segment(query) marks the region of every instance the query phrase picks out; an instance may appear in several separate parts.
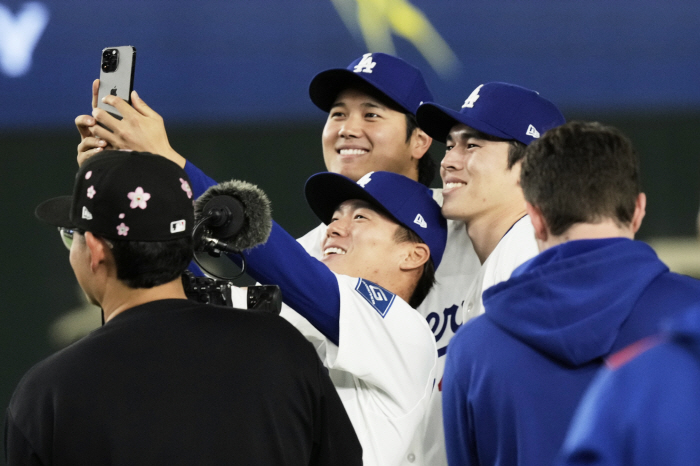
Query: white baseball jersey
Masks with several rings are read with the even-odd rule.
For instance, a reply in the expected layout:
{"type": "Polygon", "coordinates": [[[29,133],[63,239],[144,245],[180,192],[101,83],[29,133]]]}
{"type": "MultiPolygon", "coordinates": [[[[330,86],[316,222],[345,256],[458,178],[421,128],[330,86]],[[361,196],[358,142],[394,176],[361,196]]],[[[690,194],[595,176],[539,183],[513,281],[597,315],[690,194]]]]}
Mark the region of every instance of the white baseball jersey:
{"type": "MultiPolygon", "coordinates": [[[[447,244],[440,265],[436,271],[436,283],[417,310],[426,320],[435,337],[438,358],[436,375],[437,385],[431,396],[430,406],[421,426],[405,455],[401,464],[408,466],[422,465],[431,466],[447,466],[442,418],[442,401],[441,384],[448,343],[457,330],[464,322],[459,316],[466,294],[480,270],[481,265],[468,236],[464,222],[447,220],[448,229],[447,244]]],[[[322,258],[321,245],[326,233],[326,226],[322,224],[298,240],[308,253],[317,258],[322,258]]],[[[293,322],[295,326],[310,328],[309,336],[316,334],[315,338],[308,338],[314,342],[324,338],[304,318],[292,312],[283,311],[285,318],[293,322]]],[[[442,205],[441,190],[433,190],[435,200],[442,205]]]]}
{"type": "Polygon", "coordinates": [[[483,291],[496,284],[509,279],[514,269],[539,253],[535,237],[534,227],[532,225],[530,217],[526,215],[515,223],[499,242],[482,266],[476,279],[466,295],[463,307],[460,312],[461,317],[464,322],[483,313],[484,309],[482,297],[483,291]]]}
{"type": "MultiPolygon", "coordinates": [[[[296,312],[283,304],[282,315],[300,330],[315,346],[338,392],[363,448],[363,461],[365,466],[386,466],[399,465],[408,454],[411,443],[422,426],[436,382],[437,353],[434,339],[426,321],[401,298],[367,280],[334,274],[338,282],[340,298],[339,347],[327,339],[296,312]]],[[[239,291],[234,298],[234,305],[243,303],[243,292],[239,291]]]]}

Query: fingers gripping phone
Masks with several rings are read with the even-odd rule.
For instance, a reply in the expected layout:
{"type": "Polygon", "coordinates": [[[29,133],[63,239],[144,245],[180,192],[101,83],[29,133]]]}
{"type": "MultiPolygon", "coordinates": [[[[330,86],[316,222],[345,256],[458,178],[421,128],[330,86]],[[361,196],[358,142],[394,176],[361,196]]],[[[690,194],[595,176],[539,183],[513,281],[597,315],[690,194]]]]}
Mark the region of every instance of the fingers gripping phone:
{"type": "Polygon", "coordinates": [[[119,47],[110,47],[103,49],[102,56],[97,106],[106,111],[116,118],[121,120],[122,116],[119,111],[115,108],[102,102],[103,97],[111,94],[120,97],[130,104],[130,96],[133,89],[133,85],[136,50],[134,46],[121,46],[119,47]]]}

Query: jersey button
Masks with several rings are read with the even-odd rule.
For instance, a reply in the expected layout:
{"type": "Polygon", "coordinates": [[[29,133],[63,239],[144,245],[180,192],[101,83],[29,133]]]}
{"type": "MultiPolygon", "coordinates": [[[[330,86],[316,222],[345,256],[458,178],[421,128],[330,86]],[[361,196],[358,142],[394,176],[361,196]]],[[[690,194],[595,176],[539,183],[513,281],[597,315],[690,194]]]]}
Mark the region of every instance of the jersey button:
{"type": "Polygon", "coordinates": [[[409,455],[408,453],[407,460],[411,463],[413,463],[415,460],[416,459],[415,454],[411,453],[409,455]]]}

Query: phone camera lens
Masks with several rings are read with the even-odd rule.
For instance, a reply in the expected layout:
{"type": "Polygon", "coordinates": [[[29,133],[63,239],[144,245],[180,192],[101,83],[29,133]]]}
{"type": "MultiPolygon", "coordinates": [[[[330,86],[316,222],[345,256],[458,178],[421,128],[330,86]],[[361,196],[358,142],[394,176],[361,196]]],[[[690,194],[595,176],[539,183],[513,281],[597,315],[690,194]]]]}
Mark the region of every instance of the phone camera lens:
{"type": "Polygon", "coordinates": [[[103,51],[102,60],[102,70],[107,73],[113,72],[117,69],[119,61],[119,51],[116,49],[108,49],[103,51]]]}

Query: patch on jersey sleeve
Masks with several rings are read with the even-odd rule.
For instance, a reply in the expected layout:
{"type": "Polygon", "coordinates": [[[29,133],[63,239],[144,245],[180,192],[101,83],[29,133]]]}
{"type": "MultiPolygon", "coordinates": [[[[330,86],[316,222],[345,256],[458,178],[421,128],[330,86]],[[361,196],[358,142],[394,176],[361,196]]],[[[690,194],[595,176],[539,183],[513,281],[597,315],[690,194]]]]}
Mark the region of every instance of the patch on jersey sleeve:
{"type": "Polygon", "coordinates": [[[355,289],[380,315],[384,318],[392,305],[396,296],[389,291],[365,279],[359,279],[355,289]]]}

